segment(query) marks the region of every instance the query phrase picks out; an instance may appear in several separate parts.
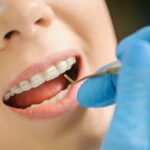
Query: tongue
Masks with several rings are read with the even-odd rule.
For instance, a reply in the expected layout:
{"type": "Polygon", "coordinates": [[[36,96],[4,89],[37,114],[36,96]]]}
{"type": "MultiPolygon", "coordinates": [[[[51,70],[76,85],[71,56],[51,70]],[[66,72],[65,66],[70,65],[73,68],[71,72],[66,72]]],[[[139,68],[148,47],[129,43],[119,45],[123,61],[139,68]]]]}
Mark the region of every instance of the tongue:
{"type": "Polygon", "coordinates": [[[30,90],[13,96],[10,101],[11,105],[15,105],[15,107],[19,107],[22,108],[27,107],[33,104],[37,104],[42,102],[43,101],[47,99],[49,99],[54,96],[59,92],[65,88],[67,84],[67,82],[65,78],[64,78],[63,75],[60,76],[53,80],[46,82],[40,86],[36,88],[30,90]]]}

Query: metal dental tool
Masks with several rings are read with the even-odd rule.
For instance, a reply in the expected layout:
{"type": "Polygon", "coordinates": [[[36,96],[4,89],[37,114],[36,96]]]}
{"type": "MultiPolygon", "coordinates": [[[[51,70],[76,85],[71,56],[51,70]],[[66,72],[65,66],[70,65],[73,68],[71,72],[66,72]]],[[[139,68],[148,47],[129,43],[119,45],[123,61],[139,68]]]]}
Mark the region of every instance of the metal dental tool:
{"type": "Polygon", "coordinates": [[[90,75],[88,75],[76,81],[75,81],[72,79],[66,74],[64,76],[71,84],[75,84],[80,82],[86,79],[98,76],[103,75],[105,73],[110,73],[114,74],[118,73],[119,70],[121,66],[121,63],[118,61],[114,61],[116,62],[113,62],[107,65],[108,66],[103,69],[100,69],[100,70],[90,75]]]}

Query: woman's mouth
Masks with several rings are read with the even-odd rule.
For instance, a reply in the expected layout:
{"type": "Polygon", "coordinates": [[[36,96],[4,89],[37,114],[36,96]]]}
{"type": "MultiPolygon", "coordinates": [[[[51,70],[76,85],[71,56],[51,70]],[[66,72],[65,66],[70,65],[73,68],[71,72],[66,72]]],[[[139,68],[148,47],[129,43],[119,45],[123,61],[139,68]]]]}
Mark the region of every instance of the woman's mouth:
{"type": "Polygon", "coordinates": [[[79,68],[81,67],[80,60],[78,57],[74,56],[69,56],[55,62],[45,69],[37,73],[26,79],[19,82],[7,92],[6,93],[3,98],[4,103],[7,107],[16,112],[22,115],[33,119],[44,118],[49,118],[58,116],[64,114],[64,113],[75,109],[78,105],[76,98],[77,88],[78,90],[79,85],[72,85],[68,82],[64,76],[65,73],[75,80],[80,76],[79,68]]]}

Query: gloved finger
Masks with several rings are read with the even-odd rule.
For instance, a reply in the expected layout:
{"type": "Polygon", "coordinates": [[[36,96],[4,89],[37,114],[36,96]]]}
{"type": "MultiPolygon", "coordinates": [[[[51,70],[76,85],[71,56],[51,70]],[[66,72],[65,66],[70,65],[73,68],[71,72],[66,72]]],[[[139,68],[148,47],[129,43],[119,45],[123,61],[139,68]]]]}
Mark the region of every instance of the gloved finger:
{"type": "MultiPolygon", "coordinates": [[[[116,93],[116,86],[117,78],[117,74],[113,74],[107,73],[106,74],[92,78],[89,79],[84,82],[81,86],[78,92],[77,97],[78,101],[81,106],[88,107],[101,107],[108,106],[114,104],[115,97],[116,93]]],[[[104,68],[110,67],[108,66],[112,64],[109,64],[100,69],[101,70],[106,69],[104,68]]]]}
{"type": "Polygon", "coordinates": [[[138,40],[143,41],[144,41],[149,43],[150,41],[150,26],[146,26],[148,27],[145,27],[141,29],[129,36],[122,40],[119,44],[117,49],[116,54],[119,59],[121,59],[121,56],[123,55],[120,55],[125,53],[125,50],[126,52],[129,48],[130,50],[130,45],[133,43],[135,43],[135,40],[140,41],[138,40]]]}
{"type": "Polygon", "coordinates": [[[150,26],[147,26],[137,31],[133,34],[131,35],[132,37],[133,38],[146,41],[150,42],[150,26]]]}
{"type": "Polygon", "coordinates": [[[104,142],[103,146],[103,150],[116,150],[120,149],[125,150],[149,150],[150,148],[149,134],[150,120],[150,110],[149,112],[150,106],[150,43],[143,41],[136,41],[131,44],[131,43],[127,45],[128,49],[126,52],[120,50],[122,53],[121,62],[122,60],[122,67],[119,73],[118,82],[117,94],[116,99],[116,110],[109,130],[104,142]]]}

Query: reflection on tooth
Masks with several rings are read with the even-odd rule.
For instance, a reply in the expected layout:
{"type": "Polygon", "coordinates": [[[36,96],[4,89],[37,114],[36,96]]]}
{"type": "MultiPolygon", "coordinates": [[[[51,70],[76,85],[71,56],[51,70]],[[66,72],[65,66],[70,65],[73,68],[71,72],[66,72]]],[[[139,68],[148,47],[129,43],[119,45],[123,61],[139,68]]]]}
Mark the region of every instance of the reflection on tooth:
{"type": "Polygon", "coordinates": [[[30,77],[30,82],[33,88],[37,87],[44,83],[45,81],[45,79],[42,74],[38,74],[36,75],[31,78],[30,77]]]}
{"type": "Polygon", "coordinates": [[[4,101],[10,100],[9,99],[11,95],[11,93],[9,91],[6,95],[5,93],[3,100],[4,98],[4,101]]]}
{"type": "Polygon", "coordinates": [[[53,67],[48,68],[44,73],[45,80],[48,81],[49,81],[59,76],[59,73],[55,66],[51,66],[53,67]]]}
{"type": "Polygon", "coordinates": [[[63,73],[67,70],[68,66],[66,61],[62,61],[56,64],[56,67],[61,75],[63,73]]]}
{"type": "Polygon", "coordinates": [[[19,86],[22,90],[23,91],[27,91],[31,89],[32,87],[30,83],[26,80],[21,82],[20,82],[19,86]]]}

